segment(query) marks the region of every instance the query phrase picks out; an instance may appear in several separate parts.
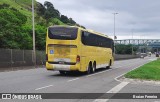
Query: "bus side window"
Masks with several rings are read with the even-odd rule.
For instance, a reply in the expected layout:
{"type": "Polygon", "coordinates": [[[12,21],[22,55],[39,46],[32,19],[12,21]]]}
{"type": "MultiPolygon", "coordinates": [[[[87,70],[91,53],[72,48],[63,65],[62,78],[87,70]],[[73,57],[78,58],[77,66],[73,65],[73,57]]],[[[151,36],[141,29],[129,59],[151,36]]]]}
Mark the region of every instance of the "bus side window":
{"type": "Polygon", "coordinates": [[[87,44],[86,40],[87,42],[87,36],[88,36],[87,32],[83,31],[81,33],[81,40],[83,44],[87,44]]]}
{"type": "Polygon", "coordinates": [[[83,39],[84,35],[84,31],[81,32],[81,36],[83,39]]]}

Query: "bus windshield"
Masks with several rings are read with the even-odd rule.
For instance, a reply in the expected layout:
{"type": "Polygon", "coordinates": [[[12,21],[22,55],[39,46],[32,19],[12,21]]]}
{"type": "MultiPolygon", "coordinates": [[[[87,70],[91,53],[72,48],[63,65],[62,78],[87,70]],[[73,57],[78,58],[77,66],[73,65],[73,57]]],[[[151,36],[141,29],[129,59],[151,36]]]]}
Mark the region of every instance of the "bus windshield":
{"type": "Polygon", "coordinates": [[[77,34],[78,28],[66,27],[49,27],[48,31],[48,35],[50,39],[54,39],[67,40],[75,40],[77,38],[77,34]]]}

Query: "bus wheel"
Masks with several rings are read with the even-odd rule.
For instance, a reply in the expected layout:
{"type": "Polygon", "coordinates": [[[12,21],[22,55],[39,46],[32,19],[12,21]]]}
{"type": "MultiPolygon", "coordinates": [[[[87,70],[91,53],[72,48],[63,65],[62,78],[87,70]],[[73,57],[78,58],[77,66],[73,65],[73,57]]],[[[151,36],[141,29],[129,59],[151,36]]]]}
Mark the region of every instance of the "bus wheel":
{"type": "Polygon", "coordinates": [[[92,70],[92,68],[90,64],[89,63],[87,70],[87,74],[90,74],[92,70]]]}
{"type": "Polygon", "coordinates": [[[94,63],[92,68],[92,72],[93,74],[96,70],[96,63],[94,63]]]}
{"type": "Polygon", "coordinates": [[[109,69],[110,69],[110,68],[112,61],[110,59],[109,65],[105,68],[109,69]]]}
{"type": "Polygon", "coordinates": [[[63,75],[67,73],[64,71],[59,71],[59,73],[63,75]]]}

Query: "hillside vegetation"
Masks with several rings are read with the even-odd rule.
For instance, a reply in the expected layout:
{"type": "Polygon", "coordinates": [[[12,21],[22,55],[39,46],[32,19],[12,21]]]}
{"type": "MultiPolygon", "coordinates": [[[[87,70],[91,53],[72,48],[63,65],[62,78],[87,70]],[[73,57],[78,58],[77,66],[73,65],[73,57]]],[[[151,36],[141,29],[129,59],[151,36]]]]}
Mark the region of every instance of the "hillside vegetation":
{"type": "MultiPolygon", "coordinates": [[[[33,0],[1,0],[0,3],[0,48],[4,48],[21,49],[32,49],[32,16],[31,1],[33,0]]],[[[49,2],[45,1],[44,4],[39,3],[35,1],[35,24],[36,44],[36,49],[39,50],[44,50],[45,48],[46,29],[48,26],[55,25],[72,25],[81,26],[75,22],[72,18],[68,18],[68,17],[62,14],[61,16],[60,13],[57,9],[55,9],[53,4],[49,2]]]]}

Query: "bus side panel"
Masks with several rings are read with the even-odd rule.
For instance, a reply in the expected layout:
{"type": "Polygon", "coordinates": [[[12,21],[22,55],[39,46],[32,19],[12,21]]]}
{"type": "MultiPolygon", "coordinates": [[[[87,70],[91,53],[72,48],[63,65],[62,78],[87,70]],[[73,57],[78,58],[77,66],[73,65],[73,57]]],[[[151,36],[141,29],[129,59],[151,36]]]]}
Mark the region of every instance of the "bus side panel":
{"type": "Polygon", "coordinates": [[[96,56],[95,53],[96,55],[96,50],[94,49],[92,49],[94,48],[90,46],[86,46],[82,44],[81,45],[81,70],[79,71],[87,71],[88,65],[91,60],[91,62],[95,60],[96,60],[96,56]]]}
{"type": "Polygon", "coordinates": [[[103,66],[103,68],[109,65],[111,59],[113,64],[113,61],[112,52],[110,48],[104,48],[98,47],[88,46],[82,45],[82,50],[81,48],[82,53],[81,56],[83,56],[81,60],[81,70],[86,71],[87,71],[87,68],[90,61],[91,61],[93,65],[94,60],[96,63],[97,68],[102,68],[103,66]],[[85,62],[84,61],[85,58],[85,62]],[[85,65],[83,64],[85,63],[85,65]]]}
{"type": "Polygon", "coordinates": [[[101,68],[106,66],[107,64],[107,50],[104,48],[99,47],[95,49],[97,49],[97,55],[95,60],[96,62],[96,68],[101,68]]]}
{"type": "Polygon", "coordinates": [[[86,71],[86,66],[87,68],[86,63],[86,57],[81,56],[83,57],[81,57],[80,66],[80,70],[78,70],[82,72],[86,71]]]}
{"type": "Polygon", "coordinates": [[[80,42],[79,41],[80,48],[80,50],[79,48],[81,58],[80,63],[80,71],[82,72],[86,71],[87,67],[87,53],[86,55],[87,51],[84,49],[88,49],[80,42]]]}

